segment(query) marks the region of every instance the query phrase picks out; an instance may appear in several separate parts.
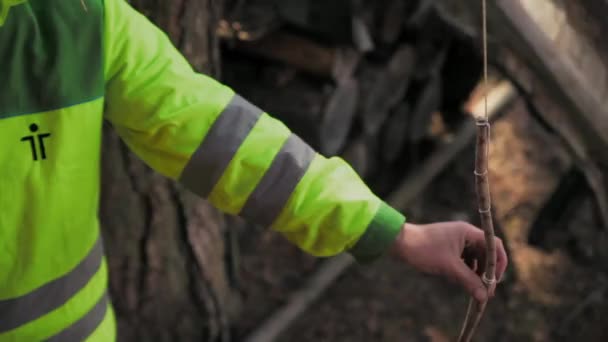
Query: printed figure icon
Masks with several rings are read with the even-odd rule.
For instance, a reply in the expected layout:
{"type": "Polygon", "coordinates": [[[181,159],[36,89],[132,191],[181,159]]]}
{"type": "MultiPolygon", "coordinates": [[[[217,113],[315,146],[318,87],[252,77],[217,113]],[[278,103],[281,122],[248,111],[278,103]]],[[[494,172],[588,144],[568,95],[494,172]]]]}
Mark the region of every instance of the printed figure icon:
{"type": "MultiPolygon", "coordinates": [[[[49,133],[44,133],[42,134],[37,134],[36,136],[32,135],[21,138],[21,142],[29,141],[31,149],[32,155],[32,159],[36,162],[38,159],[38,148],[40,152],[40,159],[46,159],[46,152],[44,143],[44,139],[49,137],[52,135],[49,133]],[[38,147],[36,145],[36,140],[38,143],[38,147]]],[[[38,131],[39,127],[35,124],[31,124],[29,127],[30,132],[35,133],[38,131]]]]}

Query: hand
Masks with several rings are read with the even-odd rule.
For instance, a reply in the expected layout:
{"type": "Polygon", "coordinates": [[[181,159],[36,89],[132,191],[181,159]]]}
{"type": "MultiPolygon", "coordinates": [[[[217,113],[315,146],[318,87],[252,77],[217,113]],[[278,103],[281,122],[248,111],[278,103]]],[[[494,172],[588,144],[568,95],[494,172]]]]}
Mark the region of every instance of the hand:
{"type": "MultiPolygon", "coordinates": [[[[489,295],[494,296],[494,287],[489,292],[485,287],[480,277],[485,266],[485,238],[482,230],[465,222],[443,222],[426,225],[405,224],[402,229],[392,248],[392,254],[422,272],[434,275],[441,275],[461,285],[478,301],[485,301],[489,295]],[[468,265],[472,265],[473,259],[479,267],[474,270],[468,265]]],[[[502,241],[496,237],[496,249],[497,259],[495,277],[499,282],[507,266],[508,260],[502,241]]]]}

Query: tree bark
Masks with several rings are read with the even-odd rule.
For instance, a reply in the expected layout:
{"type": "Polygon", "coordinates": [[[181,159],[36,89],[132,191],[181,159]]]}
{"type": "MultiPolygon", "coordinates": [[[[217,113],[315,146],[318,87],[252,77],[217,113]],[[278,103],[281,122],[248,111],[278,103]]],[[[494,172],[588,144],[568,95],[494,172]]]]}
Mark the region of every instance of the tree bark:
{"type": "MultiPolygon", "coordinates": [[[[151,170],[129,151],[108,125],[104,130],[102,174],[101,218],[110,272],[110,290],[117,317],[120,340],[147,341],[229,341],[229,322],[233,305],[230,300],[235,298],[229,279],[229,265],[227,259],[226,225],[223,215],[199,198],[151,170]]],[[[219,69],[219,48],[214,32],[223,0],[173,1],[137,0],[132,4],[168,33],[174,43],[187,57],[195,69],[217,77],[219,69]]]]}

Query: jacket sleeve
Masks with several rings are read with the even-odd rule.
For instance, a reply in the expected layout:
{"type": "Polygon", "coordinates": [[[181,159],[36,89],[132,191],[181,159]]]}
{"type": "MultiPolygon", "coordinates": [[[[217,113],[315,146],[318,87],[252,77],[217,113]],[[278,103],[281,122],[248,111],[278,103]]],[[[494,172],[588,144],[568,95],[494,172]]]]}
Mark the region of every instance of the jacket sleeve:
{"type": "Polygon", "coordinates": [[[326,158],[317,153],[283,124],[236,94],[229,88],[202,74],[195,72],[164,34],[123,0],[105,0],[105,40],[106,118],[130,148],[149,165],[159,172],[182,183],[187,188],[210,201],[212,205],[227,213],[241,216],[250,221],[276,230],[308,253],[318,256],[330,256],[345,251],[352,253],[358,261],[368,261],[380,256],[396,237],[406,218],[372,193],[348,164],[339,158],[326,158]]]}

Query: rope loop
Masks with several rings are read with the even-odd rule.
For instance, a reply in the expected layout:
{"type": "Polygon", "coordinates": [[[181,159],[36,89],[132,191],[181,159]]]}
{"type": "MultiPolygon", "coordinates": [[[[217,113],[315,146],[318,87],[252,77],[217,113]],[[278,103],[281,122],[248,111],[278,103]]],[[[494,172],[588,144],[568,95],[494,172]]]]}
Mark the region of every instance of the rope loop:
{"type": "Polygon", "coordinates": [[[496,279],[494,276],[490,279],[489,280],[486,276],[486,273],[484,272],[482,276],[482,280],[483,282],[486,286],[490,287],[497,283],[496,279]]]}
{"type": "Polygon", "coordinates": [[[478,209],[478,212],[481,214],[485,214],[490,212],[491,210],[491,205],[486,209],[478,209]]]}
{"type": "Polygon", "coordinates": [[[487,126],[488,128],[490,127],[490,123],[488,119],[486,118],[480,118],[476,119],[476,125],[479,126],[487,126]]]}

